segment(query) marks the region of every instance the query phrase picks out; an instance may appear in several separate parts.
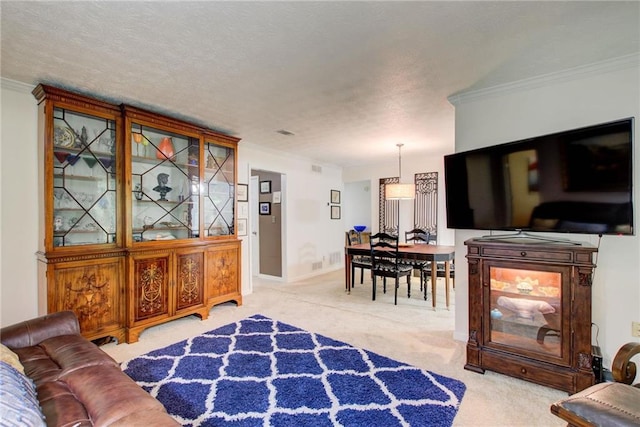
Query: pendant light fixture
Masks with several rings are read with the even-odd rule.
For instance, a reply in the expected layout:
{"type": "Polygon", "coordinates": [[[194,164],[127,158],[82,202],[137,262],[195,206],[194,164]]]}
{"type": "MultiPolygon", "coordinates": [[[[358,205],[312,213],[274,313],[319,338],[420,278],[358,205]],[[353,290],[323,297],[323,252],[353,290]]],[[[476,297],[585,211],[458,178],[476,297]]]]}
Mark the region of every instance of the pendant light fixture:
{"type": "Polygon", "coordinates": [[[415,184],[402,184],[401,163],[401,147],[404,145],[400,143],[395,145],[397,145],[399,153],[399,161],[398,184],[387,184],[385,187],[385,198],[388,200],[406,200],[415,198],[415,184]]]}

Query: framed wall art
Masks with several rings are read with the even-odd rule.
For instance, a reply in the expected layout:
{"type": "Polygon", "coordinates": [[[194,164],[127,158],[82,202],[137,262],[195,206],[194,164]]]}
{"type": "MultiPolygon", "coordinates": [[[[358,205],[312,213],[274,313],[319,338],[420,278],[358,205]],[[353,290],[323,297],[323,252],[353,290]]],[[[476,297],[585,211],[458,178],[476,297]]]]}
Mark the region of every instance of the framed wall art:
{"type": "Polygon", "coordinates": [[[237,207],[238,205],[238,213],[237,215],[239,219],[247,219],[248,217],[249,210],[249,206],[248,202],[238,202],[237,207]]]}
{"type": "Polygon", "coordinates": [[[248,201],[248,185],[246,184],[237,184],[237,201],[240,202],[244,202],[248,201]]]}
{"type": "Polygon", "coordinates": [[[237,222],[237,232],[238,236],[246,236],[247,234],[247,219],[238,219],[237,222]]]}
{"type": "Polygon", "coordinates": [[[334,206],[331,206],[331,219],[333,220],[342,218],[341,217],[341,207],[336,205],[332,205],[334,206]]]}
{"type": "Polygon", "coordinates": [[[260,193],[263,194],[270,194],[271,192],[271,181],[260,181],[259,185],[260,187],[260,193]]]}
{"type": "Polygon", "coordinates": [[[269,202],[260,202],[259,205],[259,214],[262,215],[270,215],[271,213],[271,203],[269,202]]]}
{"type": "Polygon", "coordinates": [[[331,190],[330,197],[331,203],[334,204],[340,204],[341,202],[340,195],[340,191],[338,190],[331,190]]]}

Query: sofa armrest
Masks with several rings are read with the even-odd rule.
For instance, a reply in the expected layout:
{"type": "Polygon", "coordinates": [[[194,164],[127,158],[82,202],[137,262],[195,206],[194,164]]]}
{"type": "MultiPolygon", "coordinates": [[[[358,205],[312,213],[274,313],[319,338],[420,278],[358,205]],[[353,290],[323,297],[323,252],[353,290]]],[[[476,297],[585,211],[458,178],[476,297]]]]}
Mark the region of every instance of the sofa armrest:
{"type": "Polygon", "coordinates": [[[63,311],[49,314],[5,327],[0,330],[0,339],[3,344],[10,348],[20,348],[34,346],[45,340],[56,336],[65,335],[80,335],[80,329],[77,317],[72,311],[63,311]]]}

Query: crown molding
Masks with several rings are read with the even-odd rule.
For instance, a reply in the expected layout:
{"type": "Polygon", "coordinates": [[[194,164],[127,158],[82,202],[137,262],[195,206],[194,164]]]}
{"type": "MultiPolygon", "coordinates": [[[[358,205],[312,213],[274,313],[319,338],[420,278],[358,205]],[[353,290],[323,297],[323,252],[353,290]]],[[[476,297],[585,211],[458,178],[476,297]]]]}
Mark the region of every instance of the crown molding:
{"type": "Polygon", "coordinates": [[[31,94],[31,93],[35,86],[14,80],[9,79],[2,77],[0,80],[0,87],[3,89],[8,89],[23,93],[31,94]]]}
{"type": "Polygon", "coordinates": [[[575,79],[617,71],[635,67],[640,67],[640,53],[636,53],[594,63],[583,65],[560,71],[485,88],[459,92],[451,95],[447,98],[450,103],[455,106],[466,102],[526,90],[533,89],[556,83],[570,81],[575,79]]]}

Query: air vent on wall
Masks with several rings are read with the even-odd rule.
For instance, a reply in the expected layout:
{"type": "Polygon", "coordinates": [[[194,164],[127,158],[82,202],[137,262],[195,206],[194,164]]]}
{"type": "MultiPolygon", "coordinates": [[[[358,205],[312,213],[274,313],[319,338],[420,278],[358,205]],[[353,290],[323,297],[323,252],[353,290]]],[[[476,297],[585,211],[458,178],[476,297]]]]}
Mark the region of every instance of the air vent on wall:
{"type": "Polygon", "coordinates": [[[322,167],[318,165],[312,165],[311,169],[312,169],[313,172],[321,173],[322,171],[322,167]]]}
{"type": "Polygon", "coordinates": [[[323,265],[322,261],[320,261],[312,263],[312,271],[313,271],[317,270],[322,269],[323,265]]]}

